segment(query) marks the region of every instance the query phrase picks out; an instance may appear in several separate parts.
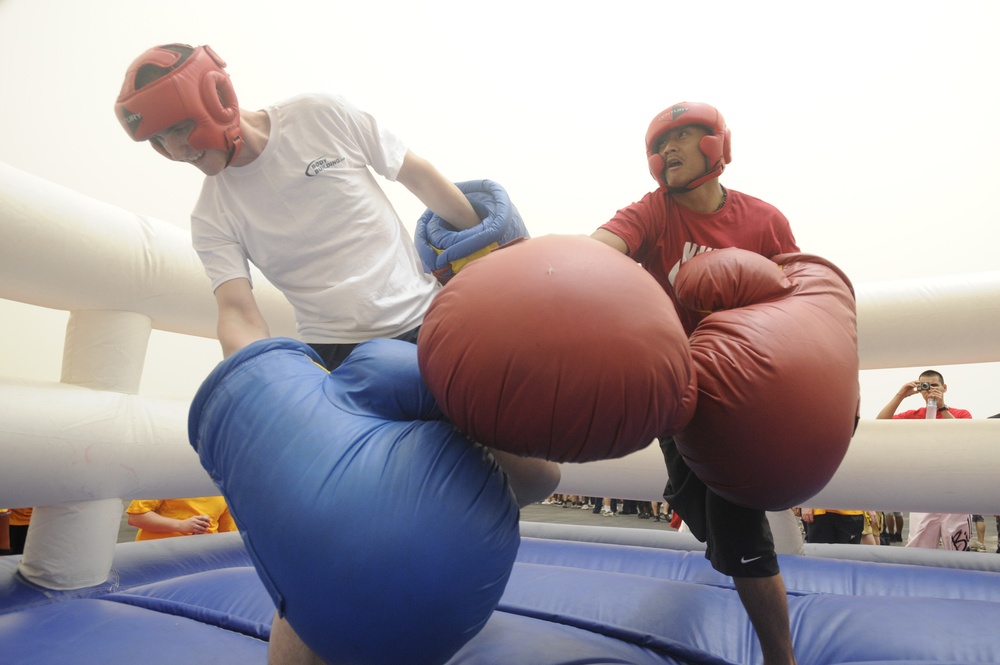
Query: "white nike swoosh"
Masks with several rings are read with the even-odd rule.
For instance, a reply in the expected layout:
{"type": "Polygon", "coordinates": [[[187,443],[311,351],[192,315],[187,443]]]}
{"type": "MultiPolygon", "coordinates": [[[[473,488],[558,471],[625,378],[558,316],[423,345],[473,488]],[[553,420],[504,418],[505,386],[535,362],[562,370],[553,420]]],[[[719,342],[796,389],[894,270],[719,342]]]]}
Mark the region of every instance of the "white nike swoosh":
{"type": "Polygon", "coordinates": [[[749,558],[741,557],[741,561],[740,559],[741,564],[746,564],[760,559],[763,556],[756,556],[758,557],[749,558]]]}

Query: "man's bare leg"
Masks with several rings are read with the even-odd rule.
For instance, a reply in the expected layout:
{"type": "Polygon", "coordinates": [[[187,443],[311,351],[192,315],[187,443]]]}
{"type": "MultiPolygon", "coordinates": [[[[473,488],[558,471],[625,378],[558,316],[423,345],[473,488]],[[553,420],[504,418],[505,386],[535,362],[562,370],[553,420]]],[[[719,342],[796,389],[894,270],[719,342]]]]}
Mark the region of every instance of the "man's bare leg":
{"type": "Polygon", "coordinates": [[[781,574],[775,576],[758,578],[742,577],[733,577],[734,584],[755,630],[762,648],[764,665],[794,665],[796,662],[791,637],[786,590],[781,574]]]}
{"type": "Polygon", "coordinates": [[[268,665],[326,665],[310,648],[305,645],[287,622],[276,613],[272,624],[268,652],[268,665]]]}

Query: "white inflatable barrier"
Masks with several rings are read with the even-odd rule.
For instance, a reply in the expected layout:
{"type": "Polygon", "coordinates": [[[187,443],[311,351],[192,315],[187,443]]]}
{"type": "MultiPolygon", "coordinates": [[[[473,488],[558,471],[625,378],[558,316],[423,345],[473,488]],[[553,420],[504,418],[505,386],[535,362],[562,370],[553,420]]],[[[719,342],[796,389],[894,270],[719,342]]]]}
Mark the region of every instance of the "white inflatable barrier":
{"type": "Polygon", "coordinates": [[[3,462],[0,466],[0,506],[37,506],[59,503],[108,499],[208,496],[218,492],[187,441],[187,402],[138,396],[65,385],[0,378],[0,407],[2,434],[3,462]]]}
{"type": "MultiPolygon", "coordinates": [[[[810,501],[811,505],[847,509],[864,509],[870,505],[889,511],[947,512],[991,515],[1000,513],[1000,496],[996,490],[996,470],[1000,462],[1000,419],[978,420],[894,421],[861,420],[845,458],[831,482],[810,501]],[[907,460],[905,467],[898,464],[900,459],[907,460]]],[[[641,500],[656,500],[662,497],[665,480],[664,463],[658,444],[654,443],[646,449],[619,459],[580,465],[561,464],[562,474],[559,492],[591,496],[625,496],[641,500]]],[[[809,464],[807,442],[803,442],[802,463],[809,464]]]]}
{"type": "MultiPolygon", "coordinates": [[[[152,498],[207,495],[217,492],[185,442],[186,403],[171,403],[168,416],[152,417],[160,409],[134,396],[138,389],[151,328],[212,338],[215,333],[215,308],[207,280],[185,232],[164,222],[143,218],[0,164],[0,298],[71,312],[63,355],[62,385],[36,385],[4,382],[0,387],[4,399],[0,408],[0,505],[8,507],[36,506],[20,566],[21,575],[43,587],[57,589],[81,588],[104,582],[109,572],[122,513],[122,498],[152,498]],[[150,439],[158,439],[169,453],[148,457],[150,439]],[[68,384],[85,387],[77,391],[67,390],[68,384]]],[[[263,278],[256,278],[256,295],[275,334],[294,336],[294,323],[288,304],[263,278]]]]}
{"type": "MultiPolygon", "coordinates": [[[[122,210],[0,163],[0,298],[66,311],[91,310],[131,311],[148,316],[154,329],[212,338],[216,335],[215,304],[207,277],[191,245],[189,233],[173,225],[122,210]]],[[[256,272],[254,276],[255,296],[274,335],[296,337],[292,310],[280,293],[256,272]]]]}
{"type": "Polygon", "coordinates": [[[1000,270],[973,274],[890,281],[856,285],[860,369],[865,369],[949,365],[1000,361],[1000,345],[996,344],[994,336],[1000,325],[1000,270]]]}
{"type": "MultiPolygon", "coordinates": [[[[123,499],[206,495],[216,490],[186,442],[187,400],[150,399],[137,395],[150,329],[214,338],[215,307],[206,277],[184,231],[162,221],[140,217],[0,163],[0,298],[70,312],[60,384],[0,378],[0,507],[36,506],[20,572],[44,588],[77,588],[102,582],[108,574],[123,499]]],[[[861,423],[840,471],[814,501],[828,507],[878,506],[888,510],[945,511],[1000,514],[993,470],[1000,464],[1000,421],[861,423]],[[911,463],[889,475],[880,472],[904,456],[911,463]]],[[[990,342],[1000,323],[1000,271],[971,275],[857,286],[861,367],[874,368],[1000,361],[1000,347],[990,342]],[[928,335],[949,341],[926,352],[928,335]]],[[[661,495],[666,474],[657,444],[619,460],[563,465],[562,493],[656,499],[661,495]]],[[[296,337],[291,307],[258,273],[255,277],[255,294],[274,335],[296,337]]]]}

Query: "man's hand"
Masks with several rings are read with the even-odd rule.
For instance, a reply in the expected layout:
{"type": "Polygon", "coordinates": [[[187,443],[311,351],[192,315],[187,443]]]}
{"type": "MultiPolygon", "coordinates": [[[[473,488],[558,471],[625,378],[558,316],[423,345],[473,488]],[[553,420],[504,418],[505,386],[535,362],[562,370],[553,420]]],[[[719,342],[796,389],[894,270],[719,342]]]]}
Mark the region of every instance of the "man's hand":
{"type": "Polygon", "coordinates": [[[211,523],[209,516],[205,515],[196,515],[180,521],[181,527],[180,532],[187,534],[203,534],[207,532],[211,523]]]}

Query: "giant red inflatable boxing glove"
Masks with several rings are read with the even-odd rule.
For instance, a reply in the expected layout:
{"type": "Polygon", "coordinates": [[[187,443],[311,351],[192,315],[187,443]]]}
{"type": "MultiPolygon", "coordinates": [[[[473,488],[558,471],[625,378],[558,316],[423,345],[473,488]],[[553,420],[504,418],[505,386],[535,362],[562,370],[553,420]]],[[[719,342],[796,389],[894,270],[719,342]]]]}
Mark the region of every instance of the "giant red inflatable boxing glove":
{"type": "Polygon", "coordinates": [[[820,257],[800,253],[779,255],[769,259],[745,250],[732,248],[703,253],[682,265],[674,286],[679,303],[694,310],[711,311],[690,336],[691,353],[698,373],[698,398],[695,416],[675,439],[679,450],[694,473],[716,493],[740,505],[776,511],[804,504],[830,481],[846,453],[857,419],[859,400],[857,336],[855,302],[850,281],[838,268],[820,257]]]}
{"type": "Polygon", "coordinates": [[[657,435],[677,433],[693,414],[696,395],[695,377],[685,334],[670,300],[656,281],[630,258],[589,237],[549,235],[507,245],[465,266],[437,295],[426,315],[418,340],[418,357],[422,376],[443,411],[458,428],[482,444],[511,453],[563,462],[582,462],[622,456],[648,446],[657,435]]]}

